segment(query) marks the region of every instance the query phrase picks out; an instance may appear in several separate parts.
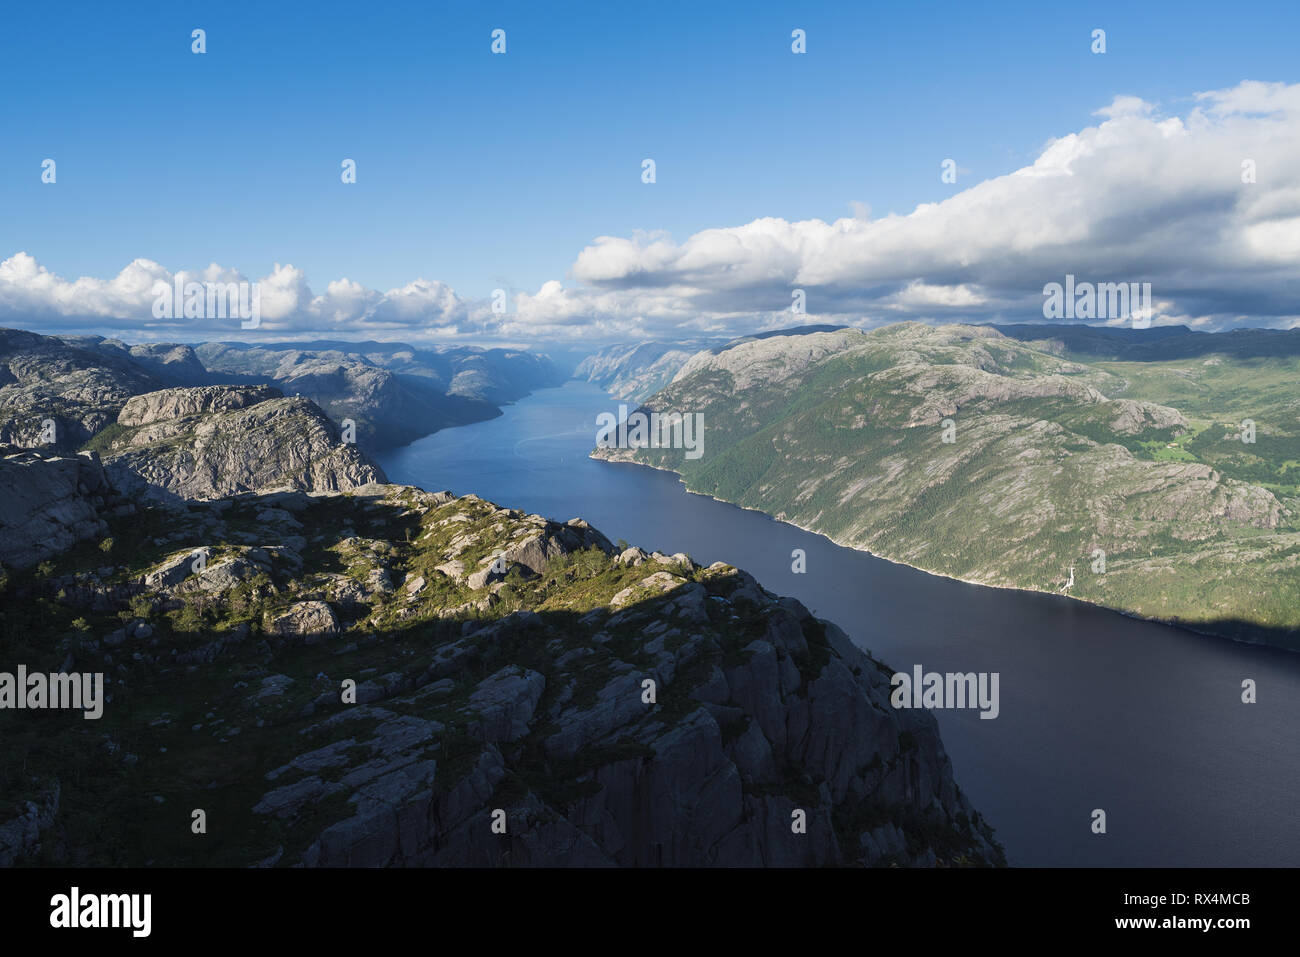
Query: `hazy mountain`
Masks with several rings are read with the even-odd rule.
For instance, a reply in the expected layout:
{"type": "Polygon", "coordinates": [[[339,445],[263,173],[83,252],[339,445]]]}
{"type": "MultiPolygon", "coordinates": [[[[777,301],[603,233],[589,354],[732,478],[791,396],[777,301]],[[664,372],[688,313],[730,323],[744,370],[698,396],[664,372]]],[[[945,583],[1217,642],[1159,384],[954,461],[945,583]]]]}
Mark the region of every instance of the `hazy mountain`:
{"type": "Polygon", "coordinates": [[[195,353],[193,346],[186,344],[149,344],[129,345],[120,340],[93,336],[65,336],[60,337],[65,343],[114,358],[122,359],[154,375],[160,383],[169,386],[191,386],[209,384],[211,378],[195,353]]]}
{"type": "Polygon", "coordinates": [[[621,344],[606,347],[584,358],[575,369],[573,377],[595,383],[620,399],[643,400],[671,383],[691,357],[702,351],[718,352],[744,342],[761,340],[776,336],[802,335],[836,330],[843,327],[828,325],[808,325],[746,336],[738,339],[702,338],[676,342],[648,341],[630,345],[621,344]]]}
{"type": "Polygon", "coordinates": [[[1185,326],[1169,326],[1138,329],[1056,324],[1008,324],[991,326],[1005,335],[1031,344],[1044,351],[1090,358],[1136,361],[1163,361],[1219,355],[1244,359],[1293,356],[1300,355],[1300,329],[1281,330],[1249,328],[1217,333],[1196,332],[1185,326]]]}
{"type": "Polygon", "coordinates": [[[357,423],[358,441],[363,447],[380,448],[403,444],[446,427],[484,420],[499,414],[498,405],[520,398],[535,389],[559,384],[565,377],[547,357],[519,350],[450,347],[440,350],[418,350],[399,343],[343,343],[321,342],[258,346],[230,343],[206,343],[195,348],[198,357],[213,378],[275,385],[289,394],[310,397],[338,421],[349,417],[357,423]]]}
{"type": "Polygon", "coordinates": [[[725,343],[724,339],[697,339],[680,343],[646,342],[630,345],[617,345],[604,348],[582,360],[574,371],[573,377],[594,383],[619,398],[638,400],[643,399],[667,385],[690,357],[699,351],[725,343]]]}

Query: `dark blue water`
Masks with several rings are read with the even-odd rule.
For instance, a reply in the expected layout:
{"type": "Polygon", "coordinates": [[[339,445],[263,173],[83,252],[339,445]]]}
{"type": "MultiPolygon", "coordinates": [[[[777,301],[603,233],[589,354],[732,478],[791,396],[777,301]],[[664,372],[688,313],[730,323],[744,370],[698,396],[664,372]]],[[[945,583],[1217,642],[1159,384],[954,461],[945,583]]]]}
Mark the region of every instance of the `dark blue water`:
{"type": "Polygon", "coordinates": [[[534,394],[491,421],[447,430],[379,458],[392,481],[468,493],[560,520],[582,516],[611,538],[670,553],[684,551],[705,565],[719,559],[747,569],[773,592],[797,597],[818,615],[834,621],[895,670],[1000,672],[1000,717],[981,721],[976,711],[935,711],[958,783],[995,828],[1014,865],[1300,866],[1300,745],[1300,656],[1142,622],[1061,597],[991,589],[939,578],[854,551],[755,512],[689,493],[675,475],[638,466],[592,461],[597,414],[618,406],[594,386],[573,382],[534,394]],[[1257,681],[1258,704],[1240,703],[1242,679],[1257,681]],[[1107,813],[1107,834],[1091,833],[1091,812],[1098,807],[1107,813]],[[806,550],[807,574],[791,573],[791,551],[806,550]]]}

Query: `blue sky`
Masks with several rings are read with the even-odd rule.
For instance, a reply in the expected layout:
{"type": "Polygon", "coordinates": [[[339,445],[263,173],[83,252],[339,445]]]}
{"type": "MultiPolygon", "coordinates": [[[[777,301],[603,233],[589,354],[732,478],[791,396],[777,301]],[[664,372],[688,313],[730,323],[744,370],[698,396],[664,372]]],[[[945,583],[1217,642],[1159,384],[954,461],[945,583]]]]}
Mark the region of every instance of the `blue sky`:
{"type": "Polygon", "coordinates": [[[111,278],[137,257],[174,270],[198,270],[214,262],[256,278],[290,262],[309,278],[314,291],[343,276],[382,292],[421,277],[447,284],[464,300],[481,299],[498,287],[535,293],[548,279],[572,287],[575,256],[597,238],[664,230],[679,244],[700,230],[740,226],[760,218],[837,220],[865,202],[873,219],[951,197],[966,187],[1032,164],[1047,141],[1097,123],[1093,113],[1120,95],[1133,95],[1173,113],[1188,107],[1195,92],[1231,88],[1243,81],[1295,82],[1300,4],[1022,4],[534,3],[205,3],[9,5],[1,42],[0,261],[22,250],[58,276],[111,278]],[[940,183],[939,163],[949,157],[960,165],[957,185],[940,183]],[[790,31],[807,30],[808,54],[791,54],[790,31]],[[507,54],[490,54],[490,31],[507,30],[507,54]],[[40,162],[57,160],[57,185],[40,183],[40,162]],[[342,159],[357,160],[358,183],[340,183],[342,159]],[[207,54],[191,54],[190,30],[207,31],[207,54]],[[1107,53],[1090,53],[1090,32],[1106,29],[1107,53]],[[657,183],[640,182],[644,157],[657,161],[657,183]]]}

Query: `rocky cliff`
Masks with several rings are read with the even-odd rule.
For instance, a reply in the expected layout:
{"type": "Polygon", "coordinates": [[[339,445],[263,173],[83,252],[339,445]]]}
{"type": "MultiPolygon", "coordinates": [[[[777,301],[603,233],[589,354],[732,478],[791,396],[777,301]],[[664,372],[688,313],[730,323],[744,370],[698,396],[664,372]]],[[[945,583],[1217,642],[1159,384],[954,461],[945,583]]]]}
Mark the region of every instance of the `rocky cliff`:
{"type": "Polygon", "coordinates": [[[287,398],[271,387],[212,386],[163,390],[133,397],[125,403],[114,427],[95,439],[114,485],[127,494],[172,500],[220,498],[235,493],[283,488],[317,491],[340,491],[387,479],[353,444],[344,443],[339,429],[310,399],[287,398]]]}
{"type": "Polygon", "coordinates": [[[1,616],[11,653],[32,664],[73,656],[77,670],[105,670],[114,690],[91,735],[79,718],[13,726],[0,743],[7,764],[23,761],[30,779],[0,781],[0,823],[20,837],[19,862],[294,866],[585,865],[953,865],[1002,863],[990,831],[957,788],[931,715],[889,706],[889,669],[795,601],[774,596],[733,566],[614,547],[580,519],[560,524],[477,499],[397,486],[368,486],[349,493],[250,495],[108,520],[116,543],[106,567],[88,571],[69,555],[49,574],[11,580],[1,616]],[[193,809],[204,810],[208,833],[198,841],[190,831],[193,809]],[[35,799],[61,793],[55,811],[35,799]]]}
{"type": "Polygon", "coordinates": [[[0,445],[0,565],[16,568],[27,568],[67,550],[79,542],[103,539],[108,529],[100,515],[109,508],[132,509],[119,499],[109,484],[98,456],[90,452],[74,456],[62,456],[0,445]]]}

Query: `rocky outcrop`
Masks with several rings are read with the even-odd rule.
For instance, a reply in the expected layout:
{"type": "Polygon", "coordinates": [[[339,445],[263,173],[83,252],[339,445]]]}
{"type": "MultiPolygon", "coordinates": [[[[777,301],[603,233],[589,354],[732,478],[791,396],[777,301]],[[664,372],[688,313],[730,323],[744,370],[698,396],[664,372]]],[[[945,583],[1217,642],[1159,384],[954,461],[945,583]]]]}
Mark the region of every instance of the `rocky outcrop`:
{"type": "Polygon", "coordinates": [[[162,384],[153,374],[135,365],[127,355],[110,356],[35,333],[0,328],[0,442],[31,448],[40,447],[48,451],[73,452],[113,420],[129,396],[159,388],[162,384]]]}
{"type": "Polygon", "coordinates": [[[282,397],[277,390],[264,387],[215,386],[165,390],[132,398],[126,403],[118,420],[119,432],[105,443],[104,462],[115,485],[132,494],[167,500],[218,499],[232,494],[287,488],[309,491],[344,491],[387,479],[354,445],[343,442],[339,428],[310,400],[282,397]]]}
{"type": "Polygon", "coordinates": [[[329,604],[322,601],[307,601],[293,604],[282,612],[268,619],[265,629],[268,634],[283,638],[297,639],[310,644],[338,634],[339,624],[337,617],[329,604]]]}
{"type": "MultiPolygon", "coordinates": [[[[165,513],[169,535],[127,550],[127,565],[24,585],[60,595],[95,624],[69,648],[79,670],[105,671],[110,688],[135,688],[129,706],[148,716],[148,748],[125,750],[112,738],[56,729],[47,751],[65,761],[81,747],[84,775],[65,782],[64,810],[38,826],[42,843],[96,862],[251,866],[694,866],[955,865],[1004,863],[988,829],[957,788],[932,715],[890,707],[889,670],[796,601],[776,597],[731,565],[698,566],[687,556],[616,549],[581,519],[561,524],[468,496],[373,484],[348,495],[297,492],[239,497],[174,511],[147,505],[132,524],[147,524],[165,513]],[[214,849],[166,837],[176,804],[219,809],[241,836],[214,849]],[[473,589],[466,575],[494,556],[508,556],[509,575],[473,589]],[[132,815],[87,815],[88,796],[130,804],[132,815]],[[158,781],[173,781],[165,795],[136,790],[158,781]]],[[[29,861],[36,843],[23,837],[14,858],[29,861]]]]}
{"type": "MultiPolygon", "coordinates": [[[[613,547],[605,537],[583,520],[575,519],[563,525],[550,521],[536,522],[534,517],[529,517],[534,533],[522,536],[522,540],[507,543],[499,550],[491,552],[481,560],[479,569],[466,575],[462,563],[453,558],[436,569],[476,590],[506,578],[513,569],[529,577],[540,575],[550,562],[555,558],[588,548],[595,548],[606,554],[613,552],[613,547]]],[[[478,542],[459,536],[457,556],[478,542]]]]}
{"type": "Polygon", "coordinates": [[[36,451],[0,446],[0,564],[17,568],[26,568],[65,551],[78,542],[106,537],[107,529],[100,513],[116,500],[98,456],[89,452],[73,456],[46,455],[36,451]]]}
{"type": "Polygon", "coordinates": [[[222,413],[245,408],[271,399],[284,398],[280,390],[268,387],[212,386],[163,390],[133,397],[126,402],[117,419],[119,425],[130,427],[175,420],[207,413],[222,413]]]}
{"type": "Polygon", "coordinates": [[[1185,430],[1190,427],[1187,419],[1176,409],[1150,402],[1120,399],[1112,401],[1110,406],[1112,418],[1109,424],[1110,429],[1118,435],[1136,435],[1153,430],[1185,430]]]}

